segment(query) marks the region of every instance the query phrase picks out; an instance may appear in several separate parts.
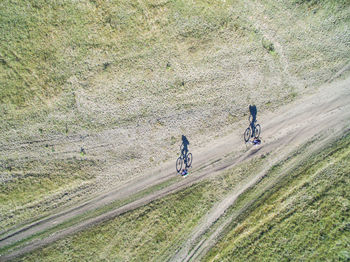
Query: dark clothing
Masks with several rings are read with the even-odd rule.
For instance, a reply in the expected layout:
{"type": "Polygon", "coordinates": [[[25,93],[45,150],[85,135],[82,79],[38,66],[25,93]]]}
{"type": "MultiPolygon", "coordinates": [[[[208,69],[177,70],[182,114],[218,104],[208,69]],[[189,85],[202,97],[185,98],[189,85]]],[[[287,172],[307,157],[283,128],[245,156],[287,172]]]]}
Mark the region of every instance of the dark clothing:
{"type": "Polygon", "coordinates": [[[185,137],[187,136],[182,135],[182,143],[183,149],[182,147],[181,153],[184,159],[185,159],[186,156],[189,150],[188,149],[189,142],[187,138],[185,137]]]}
{"type": "Polygon", "coordinates": [[[250,113],[252,117],[252,122],[255,122],[256,121],[257,113],[257,109],[255,105],[251,106],[250,104],[249,109],[250,113]]]}
{"type": "Polygon", "coordinates": [[[261,140],[259,139],[255,139],[251,142],[255,145],[257,145],[261,144],[261,140]]]}
{"type": "Polygon", "coordinates": [[[255,105],[250,105],[249,108],[250,113],[252,118],[251,120],[250,127],[251,125],[252,132],[251,137],[254,137],[255,129],[256,125],[255,127],[256,120],[257,122],[256,116],[257,118],[257,109],[255,105]]]}
{"type": "Polygon", "coordinates": [[[188,152],[188,149],[186,145],[186,147],[184,146],[181,152],[182,155],[185,160],[185,158],[188,152]]]}
{"type": "Polygon", "coordinates": [[[189,174],[188,173],[187,169],[184,169],[181,173],[182,176],[189,174]]]}

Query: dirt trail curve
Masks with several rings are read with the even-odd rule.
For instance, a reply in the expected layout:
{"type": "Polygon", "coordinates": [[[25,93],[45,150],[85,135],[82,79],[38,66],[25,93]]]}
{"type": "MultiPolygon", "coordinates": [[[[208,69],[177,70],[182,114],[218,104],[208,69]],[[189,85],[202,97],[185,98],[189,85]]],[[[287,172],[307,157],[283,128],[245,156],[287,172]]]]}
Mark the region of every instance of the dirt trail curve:
{"type": "MultiPolygon", "coordinates": [[[[0,257],[0,261],[5,261],[50,243],[65,236],[79,231],[87,227],[109,219],[136,208],[195,183],[204,178],[212,175],[259,154],[271,153],[276,155],[276,162],[315,135],[328,130],[333,130],[335,134],[350,127],[350,77],[348,79],[327,85],[319,89],[316,94],[306,96],[274,112],[263,115],[258,115],[258,120],[262,126],[263,146],[247,148],[242,141],[242,134],[248,123],[244,121],[237,124],[237,128],[229,135],[219,139],[204,148],[192,151],[194,158],[193,168],[191,175],[177,183],[173,184],[111,211],[96,217],[88,219],[78,224],[58,232],[46,238],[32,241],[21,248],[9,254],[0,257]]],[[[87,211],[96,209],[118,199],[126,199],[138,192],[145,189],[173,178],[177,176],[174,165],[175,160],[165,164],[156,170],[134,180],[128,181],[114,189],[78,206],[26,226],[10,234],[1,236],[0,247],[4,247],[61,223],[87,211]]],[[[219,218],[241,193],[259,178],[259,174],[239,191],[234,192],[211,212],[200,225],[196,228],[188,242],[175,256],[172,260],[179,261],[188,260],[192,257],[191,248],[198,239],[209,226],[219,218]]],[[[267,168],[274,163],[266,163],[267,168]]]]}

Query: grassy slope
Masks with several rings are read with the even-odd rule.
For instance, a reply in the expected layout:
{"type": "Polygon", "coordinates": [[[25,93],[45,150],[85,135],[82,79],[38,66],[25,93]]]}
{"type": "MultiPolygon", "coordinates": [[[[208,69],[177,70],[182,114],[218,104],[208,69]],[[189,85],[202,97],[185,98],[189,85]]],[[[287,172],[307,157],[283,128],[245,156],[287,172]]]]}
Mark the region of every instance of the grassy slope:
{"type": "Polygon", "coordinates": [[[59,159],[54,159],[47,161],[29,161],[24,164],[20,164],[12,165],[10,174],[3,174],[1,178],[0,191],[0,210],[1,216],[0,231],[4,230],[9,227],[32,218],[40,216],[48,209],[62,205],[70,199],[72,194],[74,195],[78,189],[82,191],[87,187],[89,182],[94,178],[93,171],[97,162],[92,160],[76,159],[73,158],[65,160],[59,159]]]}
{"type": "Polygon", "coordinates": [[[262,5],[265,10],[260,16],[261,21],[267,22],[273,20],[278,20],[280,23],[269,23],[269,29],[273,32],[278,32],[276,38],[284,50],[287,62],[289,63],[285,65],[293,77],[294,75],[300,80],[308,80],[304,82],[306,87],[328,80],[334,73],[340,70],[344,65],[344,61],[349,62],[349,52],[345,50],[349,49],[349,35],[347,27],[350,17],[349,2],[345,0],[338,1],[326,0],[312,0],[310,1],[298,0],[286,1],[285,5],[280,5],[274,1],[263,1],[262,5]],[[290,16],[290,9],[304,10],[303,12],[290,16]],[[340,51],[342,58],[338,56],[340,51]],[[333,46],[335,42],[338,46],[333,46]]]}
{"type": "MultiPolygon", "coordinates": [[[[274,183],[273,177],[280,176],[289,162],[302,155],[305,149],[299,150],[294,156],[272,168],[262,181],[246,193],[241,196],[231,212],[236,212],[248,204],[248,208],[238,217],[226,231],[222,239],[210,252],[206,260],[254,260],[263,258],[284,259],[334,259],[347,257],[349,231],[348,168],[350,161],[350,135],[347,136],[307,159],[297,162],[295,168],[283,175],[283,179],[257,198],[252,198],[255,192],[262,192],[260,188],[264,189],[266,184],[274,183]]],[[[259,169],[260,161],[255,160],[250,164],[234,169],[219,177],[206,181],[131,212],[105,223],[59,241],[47,247],[34,252],[20,259],[26,261],[77,260],[88,257],[95,261],[107,260],[160,261],[173,254],[186,239],[190,231],[195,227],[199,220],[217,201],[222,198],[235,187],[239,188],[239,181],[244,178],[249,178],[249,174],[255,174],[259,169]]]]}
{"type": "Polygon", "coordinates": [[[48,139],[48,146],[36,151],[31,147],[18,153],[0,150],[0,178],[2,183],[0,189],[0,228],[5,229],[50,212],[54,209],[97,190],[95,180],[99,173],[104,177],[97,181],[108,181],[104,167],[112,166],[128,175],[135,171],[122,169],[135,166],[140,170],[154,164],[153,158],[159,162],[176,156],[174,143],[183,132],[194,140],[190,142],[197,145],[206,142],[209,136],[219,135],[223,128],[242,118],[246,113],[248,103],[255,103],[260,110],[270,109],[293,99],[305,86],[320,83],[330,78],[349,59],[349,4],[345,1],[278,2],[265,0],[260,6],[246,6],[244,1],[116,1],[4,1],[0,3],[0,113],[1,145],[35,140],[48,139]],[[103,161],[99,161],[101,156],[80,156],[79,147],[70,149],[75,156],[55,154],[55,146],[50,143],[51,136],[62,137],[76,133],[92,133],[113,128],[118,135],[111,138],[112,150],[103,152],[103,161]],[[268,31],[257,27],[261,20],[276,35],[268,40],[264,34],[268,31]],[[287,60],[289,67],[285,69],[287,60]]]}
{"type": "Polygon", "coordinates": [[[211,4],[203,3],[190,4],[182,1],[142,1],[135,3],[131,1],[120,1],[116,0],[107,2],[101,1],[81,1],[77,2],[65,1],[1,1],[1,29],[2,33],[1,60],[2,77],[1,102],[9,105],[22,106],[55,95],[64,88],[67,80],[72,76],[85,78],[89,76],[89,71],[94,74],[98,73],[99,69],[106,69],[114,63],[132,66],[135,59],[146,60],[156,51],[164,52],[165,47],[158,50],[160,44],[168,45],[175,36],[192,37],[202,39],[206,33],[216,30],[224,22],[228,14],[224,11],[227,6],[217,1],[211,4]],[[209,7],[213,8],[212,12],[209,7]]]}
{"type": "Polygon", "coordinates": [[[1,1],[1,30],[2,34],[1,55],[2,62],[1,67],[1,102],[8,105],[21,106],[28,104],[37,104],[60,91],[68,78],[77,73],[76,66],[88,52],[88,47],[95,44],[93,40],[87,39],[92,30],[89,26],[91,22],[87,8],[83,4],[79,5],[65,1],[50,1],[47,5],[46,1],[1,1]]]}
{"type": "Polygon", "coordinates": [[[350,258],[349,247],[350,243],[349,212],[349,189],[350,139],[348,135],[331,147],[308,160],[288,174],[286,178],[269,190],[250,208],[235,221],[231,225],[226,231],[224,235],[203,261],[242,261],[271,260],[313,260],[332,261],[337,260],[346,261],[350,258]]]}

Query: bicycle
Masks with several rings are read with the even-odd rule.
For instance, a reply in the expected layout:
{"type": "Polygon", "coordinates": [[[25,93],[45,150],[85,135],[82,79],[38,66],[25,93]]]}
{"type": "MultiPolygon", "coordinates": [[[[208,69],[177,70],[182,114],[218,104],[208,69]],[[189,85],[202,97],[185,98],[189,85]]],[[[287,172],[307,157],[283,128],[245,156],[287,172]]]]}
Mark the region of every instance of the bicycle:
{"type": "MultiPolygon", "coordinates": [[[[244,141],[247,143],[250,138],[253,137],[259,138],[261,132],[261,128],[260,124],[254,124],[257,122],[255,119],[254,123],[249,125],[249,127],[245,130],[244,135],[244,141]]],[[[251,123],[252,123],[251,117],[253,117],[250,114],[249,121],[251,123]]]]}
{"type": "MultiPolygon", "coordinates": [[[[183,163],[184,163],[186,168],[192,167],[191,166],[193,158],[192,153],[188,153],[184,155],[182,153],[178,158],[176,162],[176,170],[178,174],[181,171],[183,163]]],[[[182,152],[182,146],[180,146],[180,152],[182,152]]]]}

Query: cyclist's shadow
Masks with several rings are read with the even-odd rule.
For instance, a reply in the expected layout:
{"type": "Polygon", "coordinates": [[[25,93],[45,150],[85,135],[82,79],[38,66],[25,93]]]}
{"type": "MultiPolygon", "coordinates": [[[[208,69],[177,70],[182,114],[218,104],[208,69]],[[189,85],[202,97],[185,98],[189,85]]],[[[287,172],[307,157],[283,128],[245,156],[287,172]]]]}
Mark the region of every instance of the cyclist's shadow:
{"type": "Polygon", "coordinates": [[[182,143],[180,147],[181,154],[179,158],[177,159],[176,164],[176,169],[178,173],[180,172],[183,164],[184,163],[186,169],[190,167],[191,167],[192,161],[192,155],[189,151],[188,147],[190,143],[185,135],[182,135],[182,143]]]}
{"type": "Polygon", "coordinates": [[[250,138],[259,138],[261,130],[261,128],[260,124],[257,124],[257,109],[255,105],[250,105],[249,108],[250,113],[249,120],[249,125],[247,129],[245,130],[244,135],[244,140],[246,143],[248,142],[250,138]]]}
{"type": "MultiPolygon", "coordinates": [[[[250,117],[249,116],[250,123],[250,127],[251,125],[252,130],[255,130],[255,124],[257,120],[256,118],[257,116],[257,107],[254,105],[249,105],[250,117]]],[[[252,135],[253,137],[253,134],[252,135]]]]}
{"type": "Polygon", "coordinates": [[[182,139],[181,152],[182,158],[183,156],[184,160],[189,150],[188,149],[188,145],[190,144],[186,136],[184,135],[182,135],[182,139]]]}

